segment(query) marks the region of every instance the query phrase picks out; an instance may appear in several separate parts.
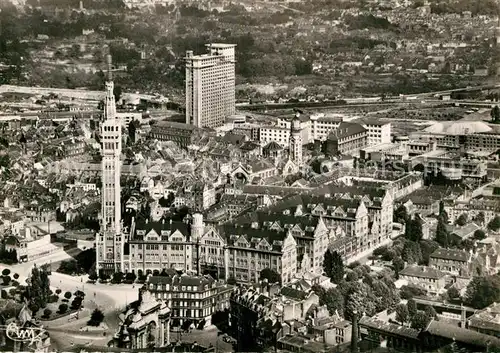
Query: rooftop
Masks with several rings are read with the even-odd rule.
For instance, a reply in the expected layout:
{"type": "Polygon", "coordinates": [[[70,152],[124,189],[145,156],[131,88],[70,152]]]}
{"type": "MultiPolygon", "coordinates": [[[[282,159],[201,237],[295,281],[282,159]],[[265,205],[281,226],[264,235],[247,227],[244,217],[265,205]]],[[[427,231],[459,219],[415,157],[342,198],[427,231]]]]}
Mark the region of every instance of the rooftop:
{"type": "Polygon", "coordinates": [[[418,330],[387,322],[379,319],[371,318],[367,316],[363,316],[359,321],[359,325],[362,327],[366,327],[383,331],[402,336],[406,338],[417,340],[419,335],[420,331],[418,330]]]}
{"type": "Polygon", "coordinates": [[[465,251],[456,249],[451,249],[439,248],[433,252],[430,256],[432,258],[444,259],[458,261],[467,262],[469,258],[469,254],[465,251]]]}
{"type": "Polygon", "coordinates": [[[425,266],[408,266],[400,272],[400,275],[412,277],[425,278],[430,278],[439,279],[444,277],[445,275],[444,273],[436,269],[425,266]]]}

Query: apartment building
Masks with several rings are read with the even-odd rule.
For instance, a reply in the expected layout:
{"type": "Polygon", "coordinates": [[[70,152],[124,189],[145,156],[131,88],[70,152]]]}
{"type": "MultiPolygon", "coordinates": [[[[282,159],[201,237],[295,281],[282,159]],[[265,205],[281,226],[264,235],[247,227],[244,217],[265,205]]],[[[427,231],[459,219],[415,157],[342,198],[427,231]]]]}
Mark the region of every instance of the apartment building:
{"type": "Polygon", "coordinates": [[[354,123],[341,122],[338,127],[329,134],[324,144],[324,152],[328,155],[334,156],[339,155],[358,155],[360,150],[367,146],[368,139],[367,130],[362,125],[354,123]]]}
{"type": "Polygon", "coordinates": [[[192,51],[186,51],[186,123],[201,128],[205,127],[214,128],[224,125],[225,119],[235,114],[235,44],[226,44],[215,43],[206,45],[209,53],[195,56],[192,51]]]}
{"type": "Polygon", "coordinates": [[[462,214],[467,214],[469,221],[479,216],[482,215],[484,219],[483,225],[488,224],[496,215],[500,214],[500,203],[497,197],[479,197],[463,200],[456,200],[446,203],[445,204],[445,210],[449,217],[450,222],[454,223],[462,214]]]}
{"type": "Polygon", "coordinates": [[[426,290],[427,291],[432,294],[438,294],[445,290],[446,282],[446,274],[439,270],[430,267],[422,266],[408,266],[399,273],[399,278],[406,281],[411,284],[426,290]]]}
{"type": "Polygon", "coordinates": [[[176,327],[181,326],[184,322],[188,320],[196,326],[203,322],[205,328],[211,325],[211,317],[214,312],[224,310],[229,308],[229,299],[233,290],[232,286],[217,281],[209,275],[199,276],[195,276],[184,274],[179,275],[174,271],[169,271],[169,276],[153,276],[149,277],[142,290],[149,292],[158,300],[164,301],[170,309],[171,326],[176,327]]]}
{"type": "Polygon", "coordinates": [[[367,161],[383,162],[386,161],[397,161],[402,162],[406,160],[409,156],[406,146],[394,143],[386,143],[380,144],[370,145],[360,150],[360,159],[367,161]]]}
{"type": "MultiPolygon", "coordinates": [[[[324,114],[317,114],[309,115],[299,114],[302,143],[307,144],[314,142],[316,140],[325,140],[329,133],[333,130],[337,128],[342,121],[342,117],[325,117],[324,114]]],[[[262,146],[264,146],[271,142],[276,142],[283,148],[288,148],[291,131],[291,127],[292,119],[285,117],[280,117],[277,121],[276,125],[261,125],[259,131],[259,140],[262,146]]]]}
{"type": "Polygon", "coordinates": [[[124,265],[125,272],[132,272],[141,274],[152,273],[156,270],[161,271],[165,268],[173,268],[177,270],[188,271],[194,270],[194,260],[196,253],[193,240],[191,236],[193,231],[197,235],[203,232],[203,222],[199,223],[189,224],[185,222],[176,222],[169,220],[163,220],[156,222],[146,220],[138,220],[136,224],[133,224],[129,240],[125,248],[124,265]]]}
{"type": "Polygon", "coordinates": [[[142,114],[141,112],[133,111],[117,111],[116,114],[116,119],[120,120],[124,128],[128,128],[129,124],[133,121],[138,122],[136,123],[142,124],[142,114]]]}
{"type": "Polygon", "coordinates": [[[373,120],[365,120],[362,125],[367,131],[367,144],[370,146],[384,144],[389,144],[391,141],[391,122],[383,122],[372,119],[373,120]]]}
{"type": "Polygon", "coordinates": [[[259,134],[259,140],[262,146],[264,146],[271,142],[274,142],[278,144],[283,148],[288,148],[291,133],[289,128],[279,126],[271,125],[266,126],[261,126],[259,134]]]}
{"type": "Polygon", "coordinates": [[[454,275],[461,276],[467,276],[469,273],[469,266],[471,255],[467,252],[462,250],[454,249],[449,249],[439,248],[430,255],[429,262],[429,266],[441,271],[450,273],[454,275]]]}
{"type": "Polygon", "coordinates": [[[418,156],[412,157],[408,162],[410,166],[413,170],[425,171],[427,173],[440,173],[447,178],[453,180],[458,180],[464,178],[482,179],[486,177],[487,173],[487,163],[483,160],[476,158],[464,158],[458,152],[439,149],[418,156]]]}
{"type": "Polygon", "coordinates": [[[49,141],[49,145],[45,147],[45,149],[54,151],[56,156],[63,158],[69,158],[78,156],[84,154],[85,150],[85,143],[81,140],[77,138],[72,137],[64,137],[56,139],[49,141]]]}
{"type": "Polygon", "coordinates": [[[161,141],[173,141],[181,147],[186,148],[193,142],[195,137],[202,131],[195,126],[177,122],[169,121],[160,121],[153,125],[149,135],[150,139],[155,139],[161,141]]]}
{"type": "Polygon", "coordinates": [[[413,135],[417,139],[428,142],[435,142],[438,148],[467,151],[489,151],[494,152],[500,149],[500,128],[492,124],[488,124],[482,121],[476,121],[461,120],[457,121],[451,121],[439,122],[428,127],[423,130],[418,132],[413,135]]]}
{"type": "Polygon", "coordinates": [[[311,132],[310,133],[310,142],[317,140],[325,140],[332,130],[335,130],[340,124],[344,119],[340,116],[326,116],[322,113],[318,114],[312,114],[310,117],[311,121],[310,128],[311,132]]]}

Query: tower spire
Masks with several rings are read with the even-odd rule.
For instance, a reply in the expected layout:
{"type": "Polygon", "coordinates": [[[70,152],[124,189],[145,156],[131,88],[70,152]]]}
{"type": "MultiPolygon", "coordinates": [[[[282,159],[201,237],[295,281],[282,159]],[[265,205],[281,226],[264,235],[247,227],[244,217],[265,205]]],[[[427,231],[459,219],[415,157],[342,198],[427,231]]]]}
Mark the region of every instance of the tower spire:
{"type": "Polygon", "coordinates": [[[112,76],[112,58],[110,54],[108,54],[106,55],[107,73],[107,78],[108,82],[112,82],[113,81],[112,76]]]}

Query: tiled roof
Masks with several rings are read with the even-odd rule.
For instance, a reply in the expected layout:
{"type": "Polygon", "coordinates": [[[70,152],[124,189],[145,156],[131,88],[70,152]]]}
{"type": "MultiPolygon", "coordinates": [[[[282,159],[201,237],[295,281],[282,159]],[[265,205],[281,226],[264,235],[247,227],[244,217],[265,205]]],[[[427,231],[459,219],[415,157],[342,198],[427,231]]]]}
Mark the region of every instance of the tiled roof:
{"type": "Polygon", "coordinates": [[[271,141],[263,147],[263,150],[268,151],[279,151],[283,150],[283,146],[282,148],[277,142],[273,141],[271,141]]]}
{"type": "Polygon", "coordinates": [[[481,229],[479,226],[474,223],[469,223],[462,227],[449,226],[447,227],[450,233],[454,234],[461,238],[462,239],[464,239],[471,236],[476,230],[481,229]]]}
{"type": "Polygon", "coordinates": [[[484,334],[478,332],[463,328],[440,321],[432,320],[429,324],[425,331],[433,335],[443,337],[460,342],[472,345],[479,347],[500,348],[500,339],[496,337],[484,334]]]}
{"type": "Polygon", "coordinates": [[[135,229],[136,234],[134,236],[134,240],[142,240],[142,236],[137,235],[137,230],[145,230],[147,235],[153,228],[157,234],[160,235],[162,230],[166,231],[170,231],[172,233],[178,230],[180,232],[185,236],[188,237],[190,236],[189,224],[183,223],[185,222],[174,221],[170,224],[170,220],[166,220],[157,222],[147,222],[144,220],[138,220],[135,229]]]}
{"type": "Polygon", "coordinates": [[[367,131],[362,125],[354,123],[346,122],[341,122],[338,127],[339,128],[334,129],[328,136],[327,139],[330,140],[335,140],[340,139],[354,135],[356,135],[367,131]]]}
{"type": "Polygon", "coordinates": [[[261,171],[270,169],[275,168],[274,164],[268,160],[264,159],[260,159],[250,163],[251,168],[253,173],[259,172],[261,171]]]}
{"type": "Polygon", "coordinates": [[[197,127],[193,125],[178,122],[170,121],[160,121],[153,125],[156,127],[181,129],[185,130],[192,131],[197,129],[197,127]]]}
{"type": "Polygon", "coordinates": [[[284,231],[277,231],[269,229],[257,229],[250,227],[237,227],[225,224],[218,227],[219,232],[226,240],[229,246],[234,246],[237,241],[242,235],[247,242],[250,248],[256,248],[256,247],[262,239],[266,239],[271,247],[272,251],[281,252],[282,248],[282,243],[288,234],[284,231]]]}
{"type": "Polygon", "coordinates": [[[433,268],[432,268],[425,266],[408,266],[400,272],[400,275],[412,277],[424,278],[428,278],[439,279],[445,276],[446,275],[442,272],[433,268]]]}
{"type": "Polygon", "coordinates": [[[195,286],[210,285],[216,281],[212,277],[208,275],[200,276],[178,275],[172,276],[152,276],[148,279],[147,284],[168,284],[186,286],[195,286]]]}
{"type": "Polygon", "coordinates": [[[295,289],[289,286],[286,286],[281,289],[280,293],[281,295],[292,299],[297,301],[301,301],[306,299],[308,295],[308,293],[297,289],[295,289]]]}
{"type": "Polygon", "coordinates": [[[419,330],[414,329],[399,325],[390,323],[388,322],[366,316],[363,316],[359,321],[360,326],[374,329],[386,332],[408,338],[412,339],[417,340],[420,332],[419,330]]]}
{"type": "Polygon", "coordinates": [[[451,249],[439,248],[433,252],[430,256],[431,258],[446,259],[457,261],[467,262],[469,258],[469,254],[465,251],[456,249],[451,249]]]}

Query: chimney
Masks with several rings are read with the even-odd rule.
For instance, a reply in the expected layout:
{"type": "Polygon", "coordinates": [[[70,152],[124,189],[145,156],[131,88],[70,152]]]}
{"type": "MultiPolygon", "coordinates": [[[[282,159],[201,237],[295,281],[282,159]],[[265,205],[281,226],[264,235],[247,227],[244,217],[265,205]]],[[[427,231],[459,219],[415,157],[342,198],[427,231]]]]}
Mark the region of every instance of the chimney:
{"type": "Polygon", "coordinates": [[[357,353],[358,351],[358,339],[359,341],[358,332],[358,314],[356,310],[354,310],[352,314],[352,328],[351,347],[351,353],[357,353]]]}
{"type": "Polygon", "coordinates": [[[466,328],[467,323],[466,308],[461,303],[461,328],[466,328]]]}

